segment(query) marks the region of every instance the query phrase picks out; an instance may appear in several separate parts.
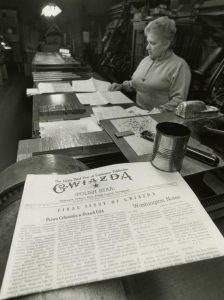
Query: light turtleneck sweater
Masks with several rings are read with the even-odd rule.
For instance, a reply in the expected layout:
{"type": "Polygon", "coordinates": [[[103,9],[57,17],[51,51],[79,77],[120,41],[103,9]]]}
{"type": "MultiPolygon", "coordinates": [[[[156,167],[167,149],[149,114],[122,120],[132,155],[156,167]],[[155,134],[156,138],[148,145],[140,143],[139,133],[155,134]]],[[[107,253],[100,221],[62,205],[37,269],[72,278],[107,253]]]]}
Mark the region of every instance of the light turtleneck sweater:
{"type": "Polygon", "coordinates": [[[153,60],[148,56],[143,59],[140,63],[129,82],[129,86],[135,89],[137,93],[136,97],[136,101],[138,105],[147,110],[151,110],[155,107],[173,111],[179,103],[187,99],[188,92],[191,78],[191,73],[189,67],[184,59],[183,59],[172,52],[169,52],[163,57],[153,60]]]}

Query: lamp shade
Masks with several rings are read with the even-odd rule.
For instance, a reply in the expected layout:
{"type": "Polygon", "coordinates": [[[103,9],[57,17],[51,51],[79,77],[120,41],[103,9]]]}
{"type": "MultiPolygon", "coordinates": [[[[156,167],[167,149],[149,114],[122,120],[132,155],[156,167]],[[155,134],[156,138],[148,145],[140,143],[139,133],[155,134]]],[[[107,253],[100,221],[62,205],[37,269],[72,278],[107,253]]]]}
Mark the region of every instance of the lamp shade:
{"type": "Polygon", "coordinates": [[[44,15],[46,17],[54,17],[61,13],[63,11],[54,3],[50,3],[46,5],[42,10],[41,15],[44,15]]]}

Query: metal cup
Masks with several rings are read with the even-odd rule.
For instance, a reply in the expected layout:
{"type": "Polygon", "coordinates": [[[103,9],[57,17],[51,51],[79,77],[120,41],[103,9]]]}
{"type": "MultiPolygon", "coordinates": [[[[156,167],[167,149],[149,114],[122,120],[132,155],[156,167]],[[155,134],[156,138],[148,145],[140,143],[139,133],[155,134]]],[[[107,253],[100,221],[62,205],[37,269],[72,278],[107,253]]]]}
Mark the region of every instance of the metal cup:
{"type": "Polygon", "coordinates": [[[185,153],[188,141],[191,133],[189,129],[185,126],[178,123],[170,122],[163,122],[156,125],[156,133],[153,150],[152,160],[151,162],[153,166],[163,171],[170,172],[180,171],[182,166],[183,160],[185,153]]]}

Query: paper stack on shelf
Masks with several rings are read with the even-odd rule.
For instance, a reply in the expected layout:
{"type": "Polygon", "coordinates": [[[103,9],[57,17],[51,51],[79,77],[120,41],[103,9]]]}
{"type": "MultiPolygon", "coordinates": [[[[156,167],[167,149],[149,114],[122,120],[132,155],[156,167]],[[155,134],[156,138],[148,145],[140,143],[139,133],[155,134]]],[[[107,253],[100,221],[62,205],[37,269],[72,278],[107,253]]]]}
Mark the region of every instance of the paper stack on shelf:
{"type": "Polygon", "coordinates": [[[71,72],[53,71],[46,71],[42,72],[40,71],[38,72],[32,72],[34,82],[50,82],[65,81],[69,81],[77,79],[81,77],[75,73],[71,72]]]}

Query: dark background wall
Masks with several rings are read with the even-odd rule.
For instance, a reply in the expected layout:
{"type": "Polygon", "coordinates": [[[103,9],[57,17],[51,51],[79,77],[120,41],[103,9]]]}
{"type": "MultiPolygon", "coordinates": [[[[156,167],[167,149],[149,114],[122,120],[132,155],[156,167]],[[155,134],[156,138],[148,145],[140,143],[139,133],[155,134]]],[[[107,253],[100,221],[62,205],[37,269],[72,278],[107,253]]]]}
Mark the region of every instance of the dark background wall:
{"type": "Polygon", "coordinates": [[[20,37],[20,42],[22,50],[29,48],[33,49],[37,48],[40,41],[44,39],[44,36],[47,31],[53,24],[57,24],[62,33],[65,34],[65,38],[68,45],[69,43],[79,57],[82,52],[82,31],[91,29],[92,20],[95,19],[98,23],[100,20],[100,16],[102,16],[102,22],[105,22],[105,13],[109,6],[121,2],[117,0],[57,0],[56,2],[62,10],[62,13],[55,18],[46,18],[41,15],[41,9],[50,1],[44,0],[0,0],[0,9],[13,9],[17,10],[18,14],[20,37]]]}

